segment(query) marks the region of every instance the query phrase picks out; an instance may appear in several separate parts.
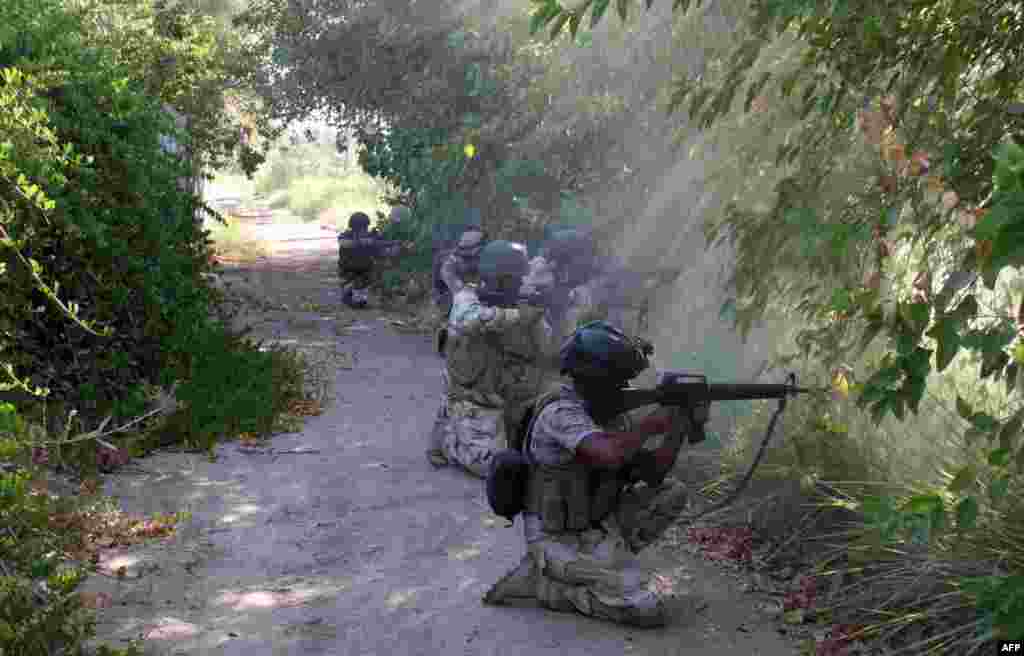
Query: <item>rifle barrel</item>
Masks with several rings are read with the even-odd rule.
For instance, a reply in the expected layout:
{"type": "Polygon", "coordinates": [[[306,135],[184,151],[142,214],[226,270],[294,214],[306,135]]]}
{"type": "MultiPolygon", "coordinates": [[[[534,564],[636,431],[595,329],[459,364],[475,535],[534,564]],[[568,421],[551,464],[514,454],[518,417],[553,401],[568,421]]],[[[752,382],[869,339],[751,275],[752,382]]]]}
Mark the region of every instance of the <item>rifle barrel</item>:
{"type": "Polygon", "coordinates": [[[705,398],[711,401],[770,399],[780,399],[794,394],[810,392],[811,390],[784,384],[733,383],[723,384],[707,384],[707,391],[705,398]]]}

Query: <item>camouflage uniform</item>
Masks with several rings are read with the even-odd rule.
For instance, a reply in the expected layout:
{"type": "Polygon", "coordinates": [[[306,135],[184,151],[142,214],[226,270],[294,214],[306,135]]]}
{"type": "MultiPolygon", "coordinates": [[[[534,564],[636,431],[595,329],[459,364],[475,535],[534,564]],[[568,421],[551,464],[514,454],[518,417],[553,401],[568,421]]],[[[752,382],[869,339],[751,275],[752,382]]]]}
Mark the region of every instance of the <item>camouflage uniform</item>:
{"type": "Polygon", "coordinates": [[[338,239],[339,254],[338,271],[341,284],[343,301],[350,305],[363,306],[368,303],[369,289],[376,281],[377,273],[374,260],[382,256],[395,256],[400,252],[401,244],[383,240],[379,231],[358,231],[350,229],[339,234],[338,239]]]}
{"type": "Polygon", "coordinates": [[[465,286],[455,294],[449,320],[446,353],[448,392],[447,414],[442,441],[443,453],[448,460],[453,460],[480,477],[485,477],[494,452],[506,446],[508,428],[527,407],[530,400],[538,394],[541,377],[537,360],[551,348],[551,329],[544,317],[532,318],[521,309],[488,307],[481,304],[474,286],[465,286]]]}
{"type": "MultiPolygon", "coordinates": [[[[654,489],[637,486],[629,487],[619,495],[619,501],[604,518],[581,530],[548,531],[541,515],[535,512],[524,512],[523,523],[527,552],[519,566],[494,586],[483,599],[489,604],[514,599],[535,599],[543,606],[556,611],[576,612],[621,623],[644,626],[662,626],[667,621],[663,600],[653,586],[653,573],[643,568],[634,555],[654,540],[686,505],[685,488],[677,481],[668,477],[662,485],[654,489]]],[[[539,465],[567,466],[574,461],[576,448],[587,437],[606,430],[627,430],[629,420],[620,416],[612,425],[601,427],[588,415],[583,402],[570,386],[564,386],[558,398],[541,408],[531,429],[527,452],[532,461],[539,465]]]]}
{"type": "MultiPolygon", "coordinates": [[[[446,370],[441,370],[442,392],[439,409],[435,420],[426,454],[429,462],[436,467],[442,467],[448,465],[448,459],[444,452],[444,435],[450,420],[449,403],[449,378],[446,370]]],[[[451,298],[468,284],[460,275],[460,255],[458,249],[442,257],[437,276],[445,288],[445,293],[451,298]]],[[[435,284],[435,306],[447,305],[448,301],[441,298],[435,284]]],[[[441,316],[442,324],[439,331],[447,331],[447,316],[441,316]]],[[[442,335],[438,334],[439,352],[442,335]]]]}

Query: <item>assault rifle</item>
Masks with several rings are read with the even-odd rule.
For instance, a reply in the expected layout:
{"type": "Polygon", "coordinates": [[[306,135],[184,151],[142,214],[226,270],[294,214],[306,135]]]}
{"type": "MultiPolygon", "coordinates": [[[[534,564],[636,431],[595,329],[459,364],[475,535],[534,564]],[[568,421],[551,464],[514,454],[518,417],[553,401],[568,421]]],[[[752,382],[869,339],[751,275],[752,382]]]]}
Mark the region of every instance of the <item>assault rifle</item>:
{"type": "Polygon", "coordinates": [[[607,416],[614,416],[649,405],[657,405],[688,408],[696,425],[702,426],[707,422],[710,403],[717,401],[771,399],[783,399],[797,394],[818,391],[789,384],[730,383],[708,383],[705,375],[699,373],[682,371],[669,371],[662,374],[656,386],[648,389],[627,387],[620,390],[616,396],[609,400],[602,399],[601,413],[607,416]]]}
{"type": "MultiPolygon", "coordinates": [[[[790,374],[786,384],[730,383],[708,383],[705,375],[691,372],[674,371],[663,373],[655,387],[647,389],[627,388],[621,389],[617,397],[602,402],[600,414],[608,418],[653,404],[686,409],[689,426],[687,441],[692,445],[706,440],[705,426],[708,420],[710,403],[716,401],[768,399],[777,399],[779,404],[769,423],[766,433],[753,463],[737,488],[726,499],[701,512],[690,520],[718,511],[733,502],[748,484],[765,451],[777,421],[789,397],[798,394],[826,392],[826,388],[805,388],[796,386],[795,374],[790,374]]],[[[644,481],[656,487],[668,472],[659,469],[654,461],[653,452],[642,450],[635,459],[624,468],[623,475],[629,481],[644,481]]]]}

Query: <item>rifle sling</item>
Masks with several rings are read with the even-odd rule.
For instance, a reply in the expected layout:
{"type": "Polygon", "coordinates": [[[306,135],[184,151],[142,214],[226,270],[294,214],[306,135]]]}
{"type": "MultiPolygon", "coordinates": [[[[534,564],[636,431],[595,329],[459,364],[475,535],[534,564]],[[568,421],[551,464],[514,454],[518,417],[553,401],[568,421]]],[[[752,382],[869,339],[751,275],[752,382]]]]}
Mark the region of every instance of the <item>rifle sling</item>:
{"type": "MultiPolygon", "coordinates": [[[[748,486],[757,467],[765,454],[767,446],[776,426],[778,419],[785,408],[788,398],[784,396],[778,400],[779,405],[771,417],[764,437],[753,462],[737,487],[723,500],[693,515],[681,517],[683,521],[692,522],[720,511],[733,504],[748,486]]],[[[796,376],[791,373],[788,377],[794,387],[796,386],[796,376]]]]}

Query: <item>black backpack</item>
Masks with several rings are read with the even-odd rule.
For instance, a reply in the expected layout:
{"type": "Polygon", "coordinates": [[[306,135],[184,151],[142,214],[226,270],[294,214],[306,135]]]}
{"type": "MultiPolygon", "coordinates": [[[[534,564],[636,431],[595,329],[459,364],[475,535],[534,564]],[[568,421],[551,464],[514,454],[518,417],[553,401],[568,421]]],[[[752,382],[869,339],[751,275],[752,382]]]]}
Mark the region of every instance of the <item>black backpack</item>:
{"type": "Polygon", "coordinates": [[[351,233],[343,234],[343,238],[354,241],[354,244],[350,247],[340,249],[340,260],[345,271],[364,272],[372,269],[379,250],[376,236],[372,234],[355,235],[351,233]]]}
{"type": "Polygon", "coordinates": [[[554,391],[539,396],[529,407],[512,435],[511,448],[502,449],[494,455],[485,482],[485,486],[489,504],[495,514],[508,520],[512,527],[515,516],[525,511],[528,485],[532,463],[526,453],[526,447],[535,418],[546,405],[560,398],[560,391],[554,391]]]}

